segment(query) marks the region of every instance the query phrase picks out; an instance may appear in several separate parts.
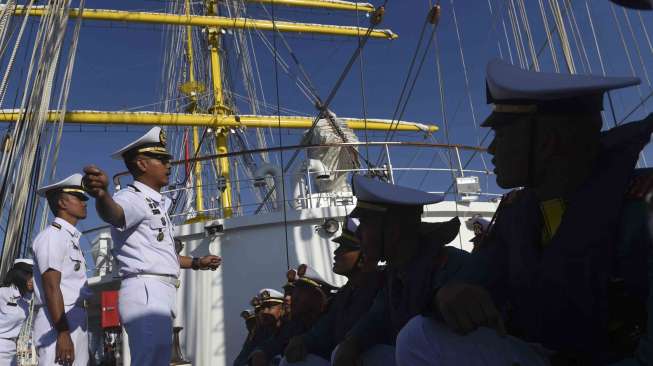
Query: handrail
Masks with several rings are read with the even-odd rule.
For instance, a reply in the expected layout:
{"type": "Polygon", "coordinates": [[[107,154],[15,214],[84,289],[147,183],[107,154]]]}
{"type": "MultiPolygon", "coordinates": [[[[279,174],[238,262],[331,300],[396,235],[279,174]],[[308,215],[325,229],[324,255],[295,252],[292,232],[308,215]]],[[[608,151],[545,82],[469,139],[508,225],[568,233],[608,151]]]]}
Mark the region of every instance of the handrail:
{"type": "MultiPolygon", "coordinates": [[[[411,147],[421,147],[441,148],[467,150],[481,152],[485,152],[487,148],[458,144],[430,143],[412,142],[349,142],[345,143],[314,144],[308,145],[296,145],[282,146],[236,151],[226,153],[206,155],[188,159],[183,159],[171,161],[171,165],[175,165],[214,160],[220,158],[236,157],[241,155],[262,153],[267,152],[275,152],[300,149],[339,147],[366,146],[388,146],[411,147]]],[[[112,177],[115,186],[120,186],[119,178],[123,176],[129,175],[129,171],[122,171],[112,177]]]]}

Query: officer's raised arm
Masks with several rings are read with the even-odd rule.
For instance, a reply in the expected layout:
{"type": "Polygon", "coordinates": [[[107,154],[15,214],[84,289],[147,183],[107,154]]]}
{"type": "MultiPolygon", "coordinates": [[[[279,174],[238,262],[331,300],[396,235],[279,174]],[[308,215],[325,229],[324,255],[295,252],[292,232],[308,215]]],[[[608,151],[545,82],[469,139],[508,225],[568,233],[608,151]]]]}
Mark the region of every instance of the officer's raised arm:
{"type": "Polygon", "coordinates": [[[114,257],[118,264],[118,272],[122,279],[119,295],[119,307],[121,320],[129,337],[132,365],[168,365],[171,357],[172,320],[176,312],[176,290],[180,284],[179,277],[181,268],[216,270],[221,263],[221,257],[211,255],[195,258],[178,255],[175,246],[174,225],[168,213],[171,201],[161,190],[169,184],[172,156],[167,152],[165,131],[156,126],[142,136],[112,154],[112,158],[123,161],[133,179],[132,183],[112,195],[107,192],[108,176],[94,165],[85,167],[84,187],[96,200],[96,208],[100,217],[113,226],[111,230],[114,257]]]}
{"type": "Polygon", "coordinates": [[[83,184],[88,194],[95,198],[96,206],[96,211],[103,221],[117,227],[124,227],[125,223],[124,211],[121,206],[116,203],[108,192],[108,177],[103,171],[94,165],[89,165],[84,168],[83,184]]]}

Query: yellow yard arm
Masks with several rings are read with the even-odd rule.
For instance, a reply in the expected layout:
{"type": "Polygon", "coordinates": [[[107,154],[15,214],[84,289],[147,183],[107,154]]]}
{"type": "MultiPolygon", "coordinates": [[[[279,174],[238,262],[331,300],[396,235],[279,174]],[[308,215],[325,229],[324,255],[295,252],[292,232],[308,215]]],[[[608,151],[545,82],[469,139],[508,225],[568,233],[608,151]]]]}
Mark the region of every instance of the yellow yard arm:
{"type": "MultiPolygon", "coordinates": [[[[188,16],[184,15],[148,12],[137,12],[96,9],[84,9],[82,18],[88,20],[94,20],[153,24],[164,24],[186,26],[197,26],[242,29],[255,29],[270,31],[276,26],[277,30],[283,32],[319,34],[324,35],[357,37],[365,34],[368,29],[359,27],[301,23],[282,21],[271,22],[273,21],[244,18],[233,18],[218,16],[202,16],[194,15],[188,16]]],[[[371,31],[370,38],[395,39],[399,37],[389,29],[380,29],[371,31]]],[[[43,16],[47,10],[43,7],[34,7],[29,11],[30,16],[43,16]]],[[[13,14],[24,16],[27,10],[24,6],[18,6],[13,14]]],[[[70,17],[75,18],[79,16],[79,9],[70,9],[70,17]]]]}
{"type": "Polygon", "coordinates": [[[247,2],[252,3],[274,4],[276,6],[302,7],[332,10],[358,11],[362,12],[369,13],[374,12],[375,8],[371,3],[360,3],[347,1],[331,0],[247,0],[247,2]]]}
{"type": "MultiPolygon", "coordinates": [[[[240,116],[226,115],[219,116],[207,114],[184,114],[145,112],[113,112],[91,111],[70,111],[65,114],[64,121],[70,123],[90,124],[143,125],[205,126],[210,127],[238,127],[263,128],[276,127],[294,129],[307,129],[311,127],[313,122],[313,117],[275,116],[244,115],[240,116]]],[[[344,118],[349,128],[356,130],[371,130],[382,131],[395,130],[399,132],[434,132],[438,131],[438,126],[406,122],[395,123],[391,125],[391,121],[387,120],[371,119],[367,120],[344,118]]],[[[0,110],[0,122],[16,122],[19,116],[17,110],[0,110]]],[[[48,112],[48,122],[56,122],[58,118],[58,112],[48,112]]]]}

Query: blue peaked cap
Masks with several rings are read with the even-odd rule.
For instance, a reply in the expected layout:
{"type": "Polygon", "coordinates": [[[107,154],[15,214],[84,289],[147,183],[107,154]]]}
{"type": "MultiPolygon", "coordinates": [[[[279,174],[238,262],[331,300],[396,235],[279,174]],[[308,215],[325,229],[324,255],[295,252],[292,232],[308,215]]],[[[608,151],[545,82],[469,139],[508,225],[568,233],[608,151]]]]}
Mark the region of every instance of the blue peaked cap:
{"type": "Polygon", "coordinates": [[[405,208],[421,208],[425,205],[441,202],[445,198],[440,194],[434,194],[414,189],[391,184],[359,175],[354,175],[352,179],[352,186],[353,192],[357,199],[357,207],[351,212],[350,217],[359,217],[362,211],[375,212],[378,214],[383,214],[390,208],[394,207],[405,208]]]}
{"type": "MultiPolygon", "coordinates": [[[[525,70],[500,60],[493,60],[488,63],[486,71],[487,102],[495,105],[493,114],[514,114],[540,112],[566,112],[599,111],[603,109],[603,94],[607,91],[618,89],[639,84],[641,79],[634,77],[607,77],[591,75],[575,75],[525,70]]],[[[491,115],[481,126],[491,127],[495,120],[491,115]]]]}
{"type": "Polygon", "coordinates": [[[613,3],[629,8],[644,10],[649,10],[653,9],[653,0],[611,0],[613,3]]]}

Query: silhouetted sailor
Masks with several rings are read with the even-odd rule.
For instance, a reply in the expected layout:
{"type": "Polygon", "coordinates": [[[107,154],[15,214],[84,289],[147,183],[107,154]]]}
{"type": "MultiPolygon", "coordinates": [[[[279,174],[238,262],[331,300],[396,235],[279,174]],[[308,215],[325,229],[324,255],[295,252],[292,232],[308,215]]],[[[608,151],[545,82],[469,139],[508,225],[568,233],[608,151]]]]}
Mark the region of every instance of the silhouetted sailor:
{"type": "Polygon", "coordinates": [[[258,346],[251,356],[251,364],[254,366],[262,366],[267,364],[274,359],[280,359],[288,343],[291,338],[303,334],[313,326],[323,313],[327,307],[328,299],[335,287],[331,285],[321,276],[316,271],[304,264],[298,266],[297,273],[298,276],[293,283],[291,311],[290,317],[285,317],[278,334],[272,337],[262,344],[258,346]]]}
{"type": "Polygon", "coordinates": [[[254,328],[250,330],[241,350],[234,362],[234,366],[242,366],[249,365],[252,352],[258,347],[278,334],[284,312],[284,294],[276,290],[267,288],[260,290],[258,294],[252,299],[251,304],[255,310],[255,323],[254,328]]]}
{"type": "Polygon", "coordinates": [[[354,326],[335,350],[333,360],[334,365],[352,365],[360,359],[364,365],[395,365],[394,343],[397,334],[414,315],[431,313],[435,290],[457,271],[467,253],[446,245],[458,235],[460,223],[458,218],[438,223],[422,223],[421,218],[424,205],[442,202],[443,196],[394,185],[358,175],[352,178],[353,191],[357,199],[357,204],[350,216],[360,218],[360,233],[362,250],[366,262],[386,261],[384,286],[377,296],[371,308],[354,326]]]}
{"type": "Polygon", "coordinates": [[[370,308],[375,297],[383,282],[382,273],[378,271],[376,263],[367,262],[367,267],[365,269],[361,254],[360,239],[357,235],[358,225],[358,219],[348,218],[345,222],[341,235],[331,241],[340,244],[334,252],[334,273],[347,277],[348,281],[335,295],[331,302],[329,309],[308,332],[301,336],[293,338],[285,351],[286,360],[292,365],[308,365],[315,366],[321,364],[329,365],[332,352],[337,344],[343,340],[346,334],[355,324],[370,308]]]}
{"type": "Polygon", "coordinates": [[[487,68],[487,99],[495,109],[483,125],[494,130],[495,136],[487,151],[493,156],[498,185],[504,188],[525,187],[505,195],[496,213],[495,222],[480,250],[473,253],[455,280],[439,289],[436,297],[439,310],[448,327],[416,317],[399,335],[397,356],[401,365],[508,364],[545,364],[562,362],[568,364],[604,364],[621,357],[613,352],[608,339],[608,289],[613,251],[626,191],[641,150],[648,143],[653,127],[653,118],[623,125],[601,133],[603,94],[607,91],[638,84],[638,79],[530,72],[500,61],[491,61],[487,68]],[[534,348],[512,337],[500,337],[491,327],[539,346],[534,348]],[[488,345],[479,350],[478,344],[488,345]]]}

